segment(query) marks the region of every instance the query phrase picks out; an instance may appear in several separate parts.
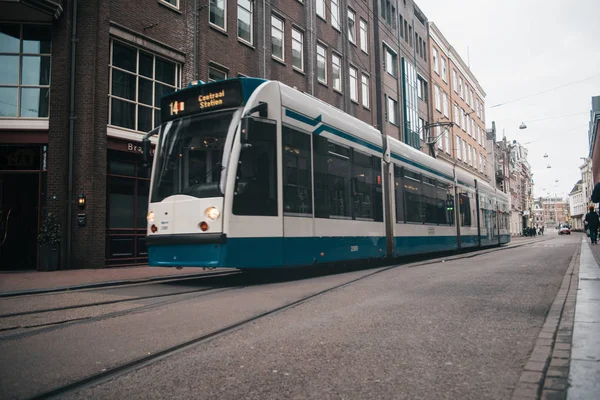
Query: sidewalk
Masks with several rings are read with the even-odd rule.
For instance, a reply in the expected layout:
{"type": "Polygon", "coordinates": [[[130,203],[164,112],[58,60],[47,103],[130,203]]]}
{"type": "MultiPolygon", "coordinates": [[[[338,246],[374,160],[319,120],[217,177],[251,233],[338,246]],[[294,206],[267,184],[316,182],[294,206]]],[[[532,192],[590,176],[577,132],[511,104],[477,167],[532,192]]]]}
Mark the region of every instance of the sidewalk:
{"type": "Polygon", "coordinates": [[[600,269],[597,261],[600,256],[600,245],[590,245],[588,239],[584,236],[581,251],[578,287],[576,303],[569,373],[569,386],[566,397],[570,400],[596,399],[600,398],[600,269]]]}
{"type": "Polygon", "coordinates": [[[66,270],[47,272],[30,271],[24,272],[0,272],[0,297],[21,292],[42,292],[64,290],[68,288],[76,289],[88,286],[90,287],[103,285],[132,283],[150,280],[165,280],[170,278],[186,276],[196,276],[225,270],[204,270],[200,268],[186,268],[179,270],[171,268],[140,266],[138,267],[127,267],[98,269],[66,270]]]}

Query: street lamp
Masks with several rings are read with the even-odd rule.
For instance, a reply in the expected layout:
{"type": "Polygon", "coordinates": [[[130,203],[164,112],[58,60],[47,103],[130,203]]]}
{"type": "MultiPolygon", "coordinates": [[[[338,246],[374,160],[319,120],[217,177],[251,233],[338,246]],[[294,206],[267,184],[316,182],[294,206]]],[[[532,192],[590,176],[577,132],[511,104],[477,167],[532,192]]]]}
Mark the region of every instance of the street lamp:
{"type": "Polygon", "coordinates": [[[543,157],[546,158],[548,158],[548,154],[546,152],[543,157]]]}
{"type": "Polygon", "coordinates": [[[526,129],[527,127],[525,123],[523,122],[522,122],[519,127],[519,129],[526,129]]]}

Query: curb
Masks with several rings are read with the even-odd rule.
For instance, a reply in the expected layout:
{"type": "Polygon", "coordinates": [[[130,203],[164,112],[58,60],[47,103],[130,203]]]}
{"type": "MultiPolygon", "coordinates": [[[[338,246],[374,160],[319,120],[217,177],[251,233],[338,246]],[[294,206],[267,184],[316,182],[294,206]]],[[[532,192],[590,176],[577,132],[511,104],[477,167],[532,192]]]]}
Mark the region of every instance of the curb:
{"type": "MultiPolygon", "coordinates": [[[[171,276],[165,276],[135,279],[109,281],[69,286],[63,286],[51,288],[4,292],[0,292],[0,298],[6,298],[20,296],[72,291],[86,289],[99,288],[111,286],[122,286],[132,284],[147,282],[157,282],[178,279],[211,276],[222,273],[223,271],[218,272],[206,273],[194,273],[185,275],[171,276]]],[[[498,251],[515,248],[538,242],[543,242],[551,239],[551,236],[546,239],[541,240],[531,239],[523,243],[509,244],[477,250],[448,257],[438,257],[431,260],[420,262],[416,265],[424,265],[433,263],[442,260],[451,261],[465,258],[469,258],[498,251]]],[[[227,269],[225,271],[235,271],[227,269]]]]}
{"type": "Polygon", "coordinates": [[[30,295],[72,291],[84,289],[99,288],[111,286],[122,286],[132,284],[147,282],[158,282],[178,279],[189,278],[212,276],[222,273],[226,271],[219,271],[221,272],[197,273],[173,276],[162,276],[145,278],[122,280],[106,281],[93,283],[69,286],[63,286],[52,288],[27,290],[4,292],[0,292],[0,298],[30,295]]]}
{"type": "Polygon", "coordinates": [[[574,253],[559,290],[547,316],[529,359],[524,368],[519,381],[511,397],[514,400],[565,399],[568,386],[569,367],[575,311],[575,304],[577,292],[579,272],[579,261],[581,253],[581,243],[574,253]]]}

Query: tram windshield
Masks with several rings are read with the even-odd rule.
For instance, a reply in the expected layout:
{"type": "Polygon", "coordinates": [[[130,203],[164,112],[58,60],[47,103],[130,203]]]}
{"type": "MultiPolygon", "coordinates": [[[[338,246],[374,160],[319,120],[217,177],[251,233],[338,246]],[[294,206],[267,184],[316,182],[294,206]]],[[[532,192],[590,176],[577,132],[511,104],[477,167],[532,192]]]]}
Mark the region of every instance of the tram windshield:
{"type": "Polygon", "coordinates": [[[151,197],[151,202],[159,202],[170,196],[179,194],[201,198],[222,196],[220,185],[221,174],[224,168],[222,164],[223,152],[228,129],[233,117],[233,110],[205,115],[186,117],[167,122],[163,125],[156,154],[157,158],[151,197]]]}

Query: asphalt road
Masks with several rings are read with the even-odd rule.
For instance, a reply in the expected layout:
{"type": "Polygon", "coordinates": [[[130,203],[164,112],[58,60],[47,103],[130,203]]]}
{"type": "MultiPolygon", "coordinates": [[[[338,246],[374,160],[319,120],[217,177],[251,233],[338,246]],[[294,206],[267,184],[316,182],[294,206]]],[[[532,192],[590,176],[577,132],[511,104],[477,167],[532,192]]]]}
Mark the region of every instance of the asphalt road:
{"type": "MultiPolygon", "coordinates": [[[[149,398],[258,399],[308,398],[362,399],[391,398],[505,399],[510,397],[581,237],[577,235],[572,237],[556,237],[530,245],[449,261],[411,267],[403,266],[374,274],[170,355],[138,369],[68,395],[67,398],[149,398]]],[[[381,270],[374,269],[307,279],[175,295],[166,300],[146,299],[129,302],[127,308],[118,312],[112,310],[82,320],[0,334],[0,398],[26,398],[214,331],[301,298],[381,270]]],[[[141,295],[122,288],[110,296],[141,295]]]]}

